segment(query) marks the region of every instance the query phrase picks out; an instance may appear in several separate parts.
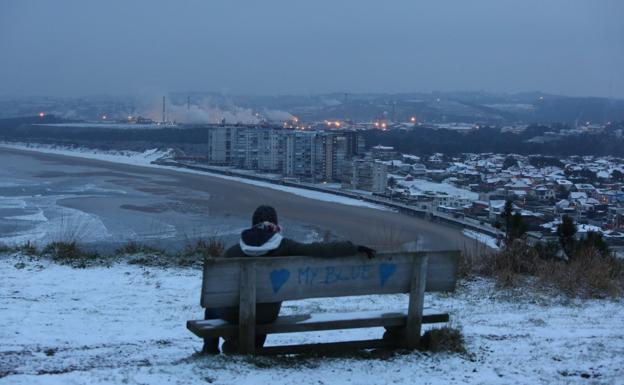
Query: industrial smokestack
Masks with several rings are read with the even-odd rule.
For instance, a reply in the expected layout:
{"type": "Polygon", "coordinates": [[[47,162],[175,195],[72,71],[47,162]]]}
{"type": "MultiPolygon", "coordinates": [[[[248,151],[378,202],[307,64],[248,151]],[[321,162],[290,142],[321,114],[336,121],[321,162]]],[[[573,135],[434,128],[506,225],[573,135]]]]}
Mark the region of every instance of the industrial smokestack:
{"type": "Polygon", "coordinates": [[[166,100],[165,96],[163,96],[162,105],[162,123],[165,123],[166,121],[166,110],[165,106],[166,100]]]}

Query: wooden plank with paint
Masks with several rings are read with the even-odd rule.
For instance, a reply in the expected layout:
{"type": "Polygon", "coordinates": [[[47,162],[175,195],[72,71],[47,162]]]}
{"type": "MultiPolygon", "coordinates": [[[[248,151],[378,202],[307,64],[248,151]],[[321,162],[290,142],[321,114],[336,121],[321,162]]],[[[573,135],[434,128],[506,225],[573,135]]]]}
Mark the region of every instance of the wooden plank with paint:
{"type": "Polygon", "coordinates": [[[306,257],[270,257],[227,259],[209,259],[205,262],[201,304],[205,307],[237,306],[239,301],[240,263],[256,263],[256,303],[274,302],[310,298],[381,294],[408,293],[410,289],[412,266],[415,259],[428,257],[429,263],[427,274],[427,291],[449,291],[454,289],[457,271],[458,251],[444,251],[442,252],[425,252],[381,254],[371,260],[361,255],[334,259],[306,257]]]}

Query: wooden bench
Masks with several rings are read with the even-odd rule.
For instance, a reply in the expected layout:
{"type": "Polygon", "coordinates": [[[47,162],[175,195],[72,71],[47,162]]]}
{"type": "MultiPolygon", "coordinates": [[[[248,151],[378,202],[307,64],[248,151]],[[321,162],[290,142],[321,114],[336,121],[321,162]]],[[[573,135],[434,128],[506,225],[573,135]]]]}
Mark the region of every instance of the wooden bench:
{"type": "Polygon", "coordinates": [[[201,307],[216,307],[239,306],[239,325],[233,325],[221,320],[195,320],[187,322],[187,328],[201,338],[239,336],[239,354],[274,354],[306,352],[316,348],[329,349],[343,348],[354,349],[392,347],[417,348],[420,341],[422,323],[448,322],[448,314],[424,309],[424,291],[453,291],[456,283],[459,251],[434,251],[428,252],[408,252],[380,254],[371,260],[362,255],[337,258],[291,257],[263,257],[227,259],[223,258],[205,259],[201,299],[201,307]],[[328,313],[281,316],[272,324],[256,325],[255,312],[257,303],[263,303],[326,297],[354,296],[409,293],[409,303],[406,309],[391,311],[344,313],[328,313]],[[385,339],[314,344],[264,347],[258,350],[255,346],[255,334],[286,333],[371,327],[405,327],[406,338],[396,341],[385,339]]]}

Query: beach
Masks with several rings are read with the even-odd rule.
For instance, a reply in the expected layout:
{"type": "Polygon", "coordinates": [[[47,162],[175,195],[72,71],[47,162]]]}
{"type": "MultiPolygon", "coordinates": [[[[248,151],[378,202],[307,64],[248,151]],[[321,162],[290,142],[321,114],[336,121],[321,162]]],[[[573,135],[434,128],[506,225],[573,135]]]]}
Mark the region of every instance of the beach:
{"type": "Polygon", "coordinates": [[[464,236],[459,229],[364,204],[346,204],[339,199],[333,202],[217,176],[141,165],[119,163],[75,156],[44,153],[37,151],[0,147],[0,161],[7,166],[0,173],[3,182],[0,186],[0,225],[4,226],[1,234],[5,239],[26,241],[29,235],[35,240],[47,241],[73,236],[86,243],[99,244],[116,244],[131,241],[168,245],[200,237],[222,236],[230,243],[234,242],[239,232],[249,224],[251,214],[258,205],[267,204],[276,207],[286,235],[304,241],[323,239],[349,239],[354,242],[385,248],[407,247],[411,249],[432,250],[463,248],[476,242],[464,236]]]}

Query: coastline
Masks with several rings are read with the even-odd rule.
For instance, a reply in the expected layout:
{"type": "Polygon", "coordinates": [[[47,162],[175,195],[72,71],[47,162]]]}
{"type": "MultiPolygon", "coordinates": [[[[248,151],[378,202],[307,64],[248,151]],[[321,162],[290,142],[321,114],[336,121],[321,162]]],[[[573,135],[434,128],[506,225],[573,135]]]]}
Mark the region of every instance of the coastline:
{"type": "MultiPolygon", "coordinates": [[[[242,178],[184,169],[177,167],[150,164],[154,159],[138,153],[122,152],[111,154],[93,152],[85,150],[79,151],[49,147],[19,145],[0,143],[0,147],[19,152],[24,152],[44,157],[59,157],[69,164],[78,164],[108,165],[106,169],[137,172],[137,170],[151,170],[148,174],[168,175],[180,180],[179,184],[190,188],[202,190],[218,188],[224,191],[227,196],[229,191],[245,190],[244,196],[254,196],[257,200],[249,202],[245,197],[245,205],[227,203],[228,207],[222,208],[227,212],[234,210],[244,213],[260,201],[272,201],[283,210],[286,218],[320,227],[330,228],[343,237],[370,244],[378,244],[381,237],[396,243],[413,242],[415,249],[445,249],[456,248],[463,249],[475,247],[478,242],[462,233],[461,228],[399,213],[382,206],[336,195],[277,185],[242,178]]],[[[157,151],[150,151],[153,156],[157,151]]]]}

